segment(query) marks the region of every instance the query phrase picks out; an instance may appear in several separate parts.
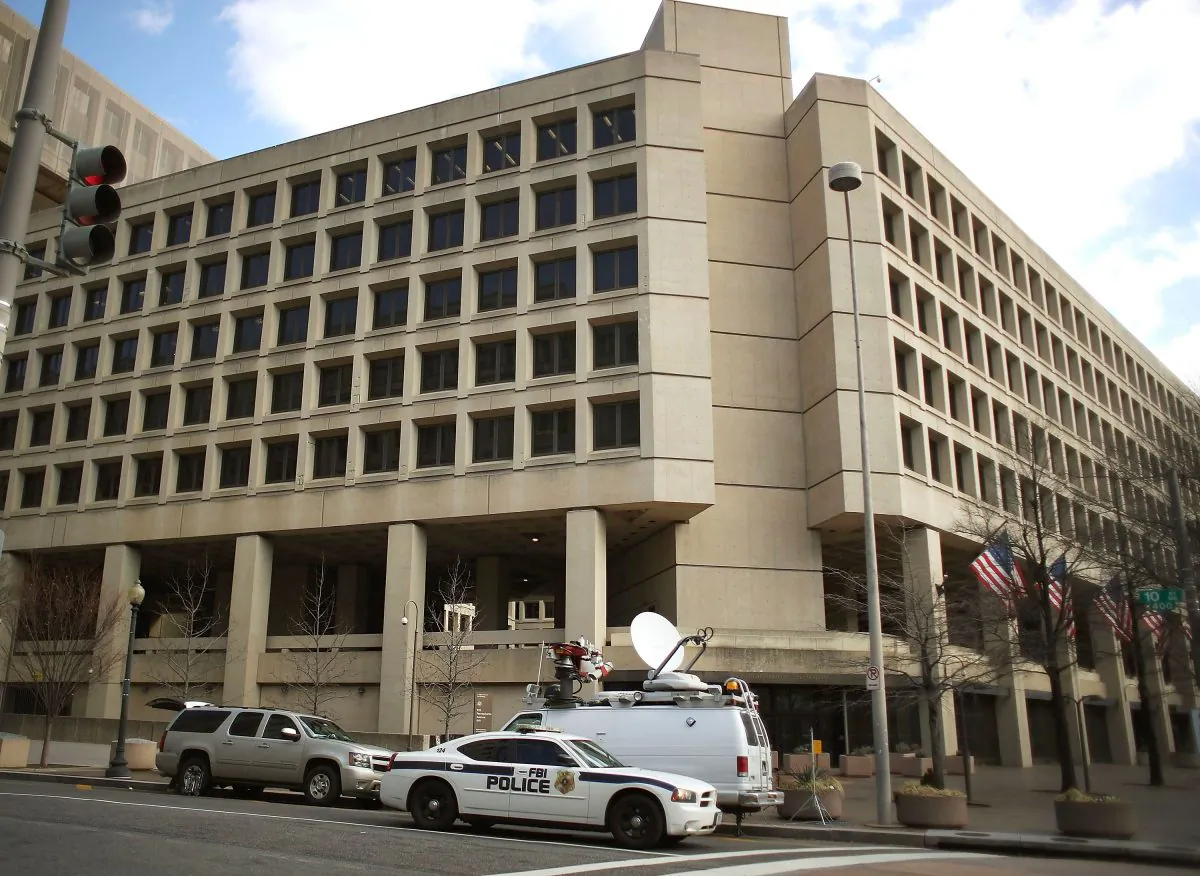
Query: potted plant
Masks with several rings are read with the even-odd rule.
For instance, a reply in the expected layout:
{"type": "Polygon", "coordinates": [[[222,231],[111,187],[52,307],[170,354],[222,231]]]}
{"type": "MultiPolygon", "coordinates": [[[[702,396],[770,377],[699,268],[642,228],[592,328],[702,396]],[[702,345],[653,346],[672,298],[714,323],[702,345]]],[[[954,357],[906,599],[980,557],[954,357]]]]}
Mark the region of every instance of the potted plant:
{"type": "Polygon", "coordinates": [[[820,813],[811,803],[814,793],[830,818],[837,819],[842,815],[843,789],[841,783],[826,770],[818,766],[810,766],[795,773],[783,772],[777,778],[776,787],[784,792],[784,801],[777,806],[777,814],[781,819],[820,820],[820,813]]]}
{"type": "Polygon", "coordinates": [[[1067,836],[1118,839],[1130,839],[1136,832],[1136,814],[1131,803],[1108,794],[1092,794],[1072,788],[1055,798],[1056,825],[1059,831],[1067,836]]]}
{"type": "Polygon", "coordinates": [[[901,776],[919,778],[924,776],[932,769],[933,759],[923,751],[917,750],[910,755],[905,757],[901,760],[901,776]]]}
{"type": "Polygon", "coordinates": [[[781,759],[783,771],[789,773],[798,773],[814,765],[818,766],[827,770],[830,768],[830,757],[827,753],[812,754],[810,745],[802,744],[796,747],[791,754],[784,754],[781,759]]]}
{"type": "Polygon", "coordinates": [[[847,777],[872,777],[875,773],[875,761],[872,746],[860,746],[848,754],[841,757],[842,776],[847,777]]]}
{"type": "Polygon", "coordinates": [[[969,768],[972,775],[976,774],[974,755],[967,757],[960,753],[946,758],[946,775],[965,775],[965,766],[969,768]]]}
{"type": "Polygon", "coordinates": [[[906,761],[914,757],[919,747],[910,743],[900,742],[893,746],[893,750],[889,755],[889,769],[892,774],[904,774],[906,761]]]}
{"type": "Polygon", "coordinates": [[[961,792],[953,789],[944,789],[918,783],[909,783],[894,794],[897,819],[902,824],[909,827],[939,829],[958,829],[966,826],[969,821],[966,796],[961,792]]]}

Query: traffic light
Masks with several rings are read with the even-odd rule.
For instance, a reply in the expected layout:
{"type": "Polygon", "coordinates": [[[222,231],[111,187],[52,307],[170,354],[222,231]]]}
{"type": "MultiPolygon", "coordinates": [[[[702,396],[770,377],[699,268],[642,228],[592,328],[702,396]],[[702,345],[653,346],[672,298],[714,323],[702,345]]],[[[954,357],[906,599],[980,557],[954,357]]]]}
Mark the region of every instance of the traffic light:
{"type": "Polygon", "coordinates": [[[121,212],[121,199],[113,186],[125,178],[127,167],[126,160],[118,148],[112,145],[76,149],[72,165],[67,196],[63,208],[64,220],[57,259],[78,270],[92,264],[110,260],[115,252],[114,234],[108,226],[116,221],[121,212]]]}

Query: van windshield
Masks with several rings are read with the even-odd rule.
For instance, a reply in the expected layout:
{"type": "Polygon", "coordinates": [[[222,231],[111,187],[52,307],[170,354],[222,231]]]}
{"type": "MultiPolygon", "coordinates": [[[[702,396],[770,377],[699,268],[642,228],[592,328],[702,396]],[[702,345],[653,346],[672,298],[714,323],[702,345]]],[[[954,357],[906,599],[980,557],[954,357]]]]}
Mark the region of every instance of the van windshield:
{"type": "Polygon", "coordinates": [[[584,739],[564,740],[583,761],[586,766],[597,768],[620,768],[625,766],[611,754],[593,741],[584,739]]]}
{"type": "Polygon", "coordinates": [[[315,717],[300,717],[300,721],[312,736],[319,739],[331,739],[352,743],[356,741],[336,724],[329,720],[315,717]]]}

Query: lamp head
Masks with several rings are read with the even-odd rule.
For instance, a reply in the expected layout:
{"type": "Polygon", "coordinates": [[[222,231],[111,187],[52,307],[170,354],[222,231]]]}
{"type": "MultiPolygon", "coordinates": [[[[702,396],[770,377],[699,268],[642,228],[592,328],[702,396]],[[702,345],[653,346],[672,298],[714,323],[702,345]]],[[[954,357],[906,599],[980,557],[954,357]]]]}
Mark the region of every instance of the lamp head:
{"type": "Polygon", "coordinates": [[[862,171],[859,164],[852,162],[842,162],[833,165],[829,170],[828,181],[830,189],[837,192],[847,192],[852,191],[860,187],[862,183],[862,171]]]}
{"type": "Polygon", "coordinates": [[[129,591],[129,600],[131,605],[136,606],[141,606],[145,596],[145,591],[139,578],[135,582],[129,591]]]}
{"type": "Polygon", "coordinates": [[[407,616],[402,616],[401,621],[402,625],[407,626],[409,622],[409,620],[407,616]]]}

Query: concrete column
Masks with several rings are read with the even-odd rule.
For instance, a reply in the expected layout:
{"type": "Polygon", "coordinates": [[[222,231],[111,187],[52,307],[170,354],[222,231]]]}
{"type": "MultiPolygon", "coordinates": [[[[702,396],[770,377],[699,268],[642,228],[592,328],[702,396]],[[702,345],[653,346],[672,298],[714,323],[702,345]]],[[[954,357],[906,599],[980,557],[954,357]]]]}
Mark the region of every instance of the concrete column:
{"type": "Polygon", "coordinates": [[[273,546],[267,538],[257,534],[238,537],[236,542],[222,702],[227,706],[260,706],[258,675],[260,658],[265,653],[273,566],[273,546]]]}
{"type": "Polygon", "coordinates": [[[1091,625],[1097,670],[1105,687],[1105,696],[1114,702],[1107,710],[1107,724],[1113,764],[1136,766],[1136,748],[1127,687],[1124,672],[1120,641],[1108,623],[1102,619],[1091,625]]]}
{"type": "MultiPolygon", "coordinates": [[[[948,624],[944,603],[936,592],[944,581],[940,535],[936,530],[921,528],[904,533],[902,560],[903,585],[911,595],[913,614],[909,621],[910,635],[928,637],[927,649],[934,658],[943,653],[948,645],[948,624]]],[[[939,719],[939,728],[946,755],[957,754],[958,746],[954,699],[948,694],[942,697],[939,719]]],[[[921,744],[924,751],[931,754],[933,741],[930,734],[929,706],[923,702],[919,703],[920,714],[921,744]]],[[[933,673],[940,679],[944,667],[934,666],[933,673]]],[[[914,655],[919,657],[921,644],[913,641],[914,655]]]]}
{"type": "Polygon", "coordinates": [[[508,609],[509,591],[507,578],[508,574],[508,564],[505,558],[497,556],[486,556],[478,559],[476,565],[475,584],[477,619],[477,630],[508,630],[508,609]]]}
{"type": "Polygon", "coordinates": [[[1143,709],[1149,709],[1149,717],[1155,733],[1163,745],[1163,755],[1167,756],[1175,750],[1173,731],[1171,725],[1169,708],[1164,694],[1166,686],[1162,673],[1162,665],[1157,653],[1156,644],[1153,635],[1144,627],[1140,632],[1142,638],[1144,659],[1151,702],[1141,704],[1143,709]]]}
{"type": "Polygon", "coordinates": [[[993,646],[1002,652],[999,656],[1006,668],[999,682],[1005,691],[997,698],[996,709],[1001,760],[1003,766],[1032,767],[1032,751],[1029,730],[1024,676],[1020,668],[1023,659],[1020,654],[1018,622],[1013,618],[1001,622],[998,639],[993,646]]]}
{"type": "Polygon", "coordinates": [[[104,607],[118,601],[122,607],[108,642],[96,641],[95,648],[122,649],[122,659],[114,660],[106,673],[93,676],[87,687],[86,716],[93,718],[119,718],[120,713],[125,662],[123,653],[127,645],[130,628],[130,617],[128,593],[140,575],[140,550],[129,545],[108,545],[105,552],[99,606],[104,607]]]}
{"type": "Polygon", "coordinates": [[[359,626],[360,608],[362,601],[362,586],[363,568],[356,565],[339,565],[336,570],[336,587],[335,622],[339,631],[352,634],[360,632],[359,626]]]}
{"type": "MultiPolygon", "coordinates": [[[[573,640],[583,636],[603,651],[606,645],[607,621],[607,578],[606,523],[601,512],[595,509],[569,510],[567,517],[565,604],[564,608],[566,640],[573,640]]],[[[585,685],[581,694],[585,696],[595,692],[596,684],[585,685]]]]}
{"type": "MultiPolygon", "coordinates": [[[[422,527],[413,523],[399,523],[389,527],[388,534],[379,700],[378,733],[408,733],[410,704],[414,700],[412,671],[414,647],[419,650],[424,624],[426,572],[426,533],[422,527]],[[402,622],[407,616],[408,624],[402,622]]],[[[414,727],[414,733],[419,733],[420,727],[414,727]]]]}
{"type": "Polygon", "coordinates": [[[0,556],[0,713],[3,713],[7,692],[7,687],[12,675],[11,668],[11,657],[15,641],[15,626],[18,615],[20,593],[28,570],[28,564],[22,557],[8,553],[0,556]]]}

